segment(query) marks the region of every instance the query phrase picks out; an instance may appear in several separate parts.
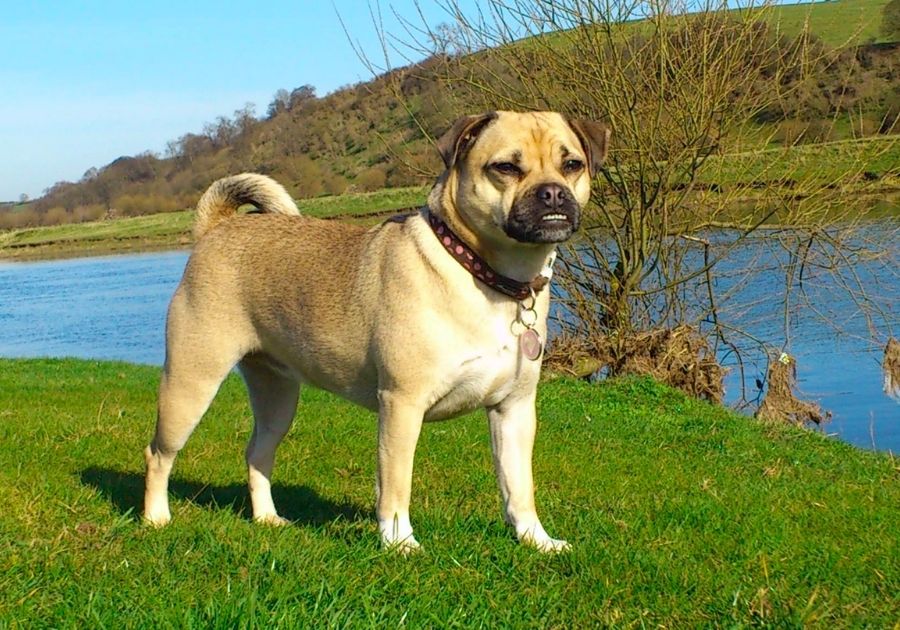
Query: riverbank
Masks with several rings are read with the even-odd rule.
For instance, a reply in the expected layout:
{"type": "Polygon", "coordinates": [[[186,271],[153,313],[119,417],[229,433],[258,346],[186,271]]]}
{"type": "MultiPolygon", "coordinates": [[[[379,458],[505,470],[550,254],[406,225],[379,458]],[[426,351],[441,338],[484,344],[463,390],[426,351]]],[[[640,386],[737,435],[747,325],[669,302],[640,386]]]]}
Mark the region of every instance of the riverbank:
{"type": "MultiPolygon", "coordinates": [[[[805,194],[812,187],[830,186],[844,196],[862,196],[882,205],[877,210],[882,215],[900,213],[900,135],[814,145],[800,145],[786,149],[771,149],[711,158],[695,186],[706,195],[705,204],[711,203],[710,195],[722,197],[737,208],[753,206],[763,193],[772,197],[770,187],[777,186],[784,195],[805,194]]],[[[0,260],[33,260],[184,249],[191,246],[192,210],[135,217],[117,218],[102,221],[0,231],[0,260]]],[[[424,205],[428,187],[412,187],[359,194],[354,194],[298,200],[299,211],[310,216],[345,220],[372,224],[390,215],[424,205]]]]}
{"type": "Polygon", "coordinates": [[[0,478],[8,496],[0,521],[0,624],[89,625],[234,625],[450,625],[589,627],[600,625],[821,625],[890,627],[900,617],[900,551],[896,535],[900,490],[898,461],[795,428],[763,425],[641,379],[591,385],[565,380],[544,384],[539,393],[540,428],[535,459],[539,506],[549,530],[574,544],[572,554],[546,558],[517,545],[500,520],[488,438],[481,414],[424,427],[417,457],[412,516],[426,553],[403,560],[379,549],[371,514],[376,424],[373,415],[316,390],[305,389],[296,423],[279,452],[273,495],[293,525],[278,530],[250,523],[242,452],[252,423],[240,379],[230,377],[177,463],[172,489],[174,523],[163,530],[150,530],[136,521],[143,489],[141,450],[152,433],[159,369],[119,363],[69,360],[0,360],[0,440],[16,447],[0,449],[0,478]]]}
{"type": "MultiPolygon", "coordinates": [[[[99,221],[0,231],[0,260],[22,261],[187,249],[192,245],[191,229],[193,222],[193,211],[186,210],[135,217],[123,217],[99,221]]],[[[397,189],[388,189],[372,193],[349,194],[340,196],[298,200],[297,205],[301,212],[310,216],[355,221],[374,221],[397,210],[422,205],[427,191],[423,186],[397,189]]]]}

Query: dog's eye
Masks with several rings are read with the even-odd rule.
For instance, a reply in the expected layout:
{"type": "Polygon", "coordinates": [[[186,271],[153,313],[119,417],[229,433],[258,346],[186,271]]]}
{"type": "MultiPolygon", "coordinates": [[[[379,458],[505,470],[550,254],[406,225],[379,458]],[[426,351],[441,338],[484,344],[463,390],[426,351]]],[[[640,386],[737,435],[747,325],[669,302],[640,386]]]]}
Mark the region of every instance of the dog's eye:
{"type": "Polygon", "coordinates": [[[573,159],[568,159],[563,164],[563,168],[564,172],[569,173],[575,173],[579,172],[584,168],[584,164],[581,160],[573,159]]]}
{"type": "Polygon", "coordinates": [[[494,170],[505,175],[512,175],[519,176],[522,172],[520,168],[516,165],[510,162],[499,162],[497,163],[493,163],[491,166],[494,170]]]}

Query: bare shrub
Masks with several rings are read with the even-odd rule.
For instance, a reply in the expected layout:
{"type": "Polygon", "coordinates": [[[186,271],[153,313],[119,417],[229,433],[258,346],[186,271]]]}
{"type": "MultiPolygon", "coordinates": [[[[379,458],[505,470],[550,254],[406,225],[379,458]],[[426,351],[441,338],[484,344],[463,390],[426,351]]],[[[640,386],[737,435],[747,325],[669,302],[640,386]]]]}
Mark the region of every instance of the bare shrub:
{"type": "Polygon", "coordinates": [[[40,224],[41,216],[33,207],[22,208],[24,209],[10,210],[0,213],[0,230],[12,230],[36,226],[40,224]]]}
{"type": "Polygon", "coordinates": [[[41,225],[46,226],[58,225],[71,222],[72,220],[72,215],[65,208],[57,206],[49,209],[41,215],[41,225]]]}
{"type": "Polygon", "coordinates": [[[107,213],[107,208],[101,204],[93,204],[89,205],[76,207],[71,214],[71,217],[74,222],[88,222],[100,220],[107,213]]]}
{"type": "MultiPolygon", "coordinates": [[[[896,225],[877,232],[861,230],[872,205],[852,192],[867,164],[889,148],[887,144],[861,149],[850,146],[826,163],[794,145],[805,140],[820,141],[831,138],[835,119],[785,131],[782,149],[766,149],[776,137],[758,126],[762,116],[797,115],[820,99],[821,116],[838,111],[856,93],[825,94],[815,85],[816,74],[839,59],[805,32],[788,41],[770,26],[771,4],[754,4],[729,12],[726,2],[680,3],[663,0],[638,4],[620,0],[487,0],[476,15],[468,14],[453,0],[442,3],[455,20],[454,34],[477,54],[436,56],[428,60],[429,72],[441,79],[447,96],[441,106],[457,113],[481,109],[556,110],[573,117],[607,121],[613,131],[612,148],[584,217],[586,238],[563,248],[556,270],[556,325],[563,340],[580,340],[581,347],[609,348],[611,371],[628,365],[628,339],[686,325],[705,334],[709,349],[692,344],[699,357],[729,354],[743,370],[743,356],[753,348],[757,358],[772,345],[790,349],[792,313],[816,311],[808,289],[811,276],[846,293],[866,316],[874,338],[880,334],[876,325],[890,310],[877,290],[852,270],[855,262],[891,258],[896,225]],[[736,302],[740,289],[763,274],[781,283],[766,299],[784,324],[777,338],[759,339],[748,332],[743,315],[755,305],[736,302]]],[[[425,25],[411,25],[401,37],[383,34],[384,50],[405,46],[426,55],[433,38],[425,25]]],[[[394,80],[394,94],[415,120],[418,104],[403,88],[413,70],[383,75],[394,80]]]]}
{"type": "Polygon", "coordinates": [[[177,211],[184,207],[177,197],[154,195],[150,194],[146,195],[136,194],[134,195],[123,195],[116,198],[110,206],[115,209],[115,213],[119,216],[141,216],[151,214],[177,211]]]}
{"type": "Polygon", "coordinates": [[[380,166],[374,166],[361,171],[356,177],[354,182],[358,190],[362,192],[370,192],[384,188],[387,176],[385,168],[380,166]]]}

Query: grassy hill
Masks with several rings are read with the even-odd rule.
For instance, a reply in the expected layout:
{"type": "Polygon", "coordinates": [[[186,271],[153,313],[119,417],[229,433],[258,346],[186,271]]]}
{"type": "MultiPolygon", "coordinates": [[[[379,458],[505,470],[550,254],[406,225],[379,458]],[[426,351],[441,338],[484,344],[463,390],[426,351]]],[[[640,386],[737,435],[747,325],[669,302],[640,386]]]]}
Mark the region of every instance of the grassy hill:
{"type": "Polygon", "coordinates": [[[785,34],[792,36],[798,34],[806,27],[825,43],[832,46],[859,45],[870,43],[884,43],[890,41],[884,37],[880,31],[882,10],[889,0],[827,0],[819,2],[778,5],[772,17],[785,34]]]}
{"type": "Polygon", "coordinates": [[[426,553],[402,559],[380,549],[372,520],[375,426],[373,415],[313,389],[304,390],[296,423],[281,448],[274,481],[275,500],[293,524],[281,530],[255,526],[249,521],[243,452],[251,425],[245,393],[236,376],[229,379],[176,465],[172,486],[174,523],[160,531],[137,522],[143,481],[141,450],[152,434],[158,369],[116,363],[63,360],[0,360],[0,443],[0,481],[5,500],[0,523],[0,627],[320,627],[399,626],[421,627],[776,626],[892,627],[900,617],[900,542],[896,535],[900,491],[898,463],[888,455],[865,452],[806,430],[757,423],[641,379],[595,385],[563,380],[542,385],[539,396],[540,427],[535,456],[538,504],[549,530],[573,543],[572,554],[546,558],[519,546],[501,523],[487,433],[481,414],[425,426],[417,454],[412,518],[426,553]]]}
{"type": "MultiPolygon", "coordinates": [[[[269,174],[284,184],[298,198],[428,184],[440,165],[427,136],[440,133],[460,113],[484,107],[446,82],[448,69],[437,56],[415,65],[316,99],[313,91],[299,87],[289,107],[276,108],[259,121],[244,109],[220,118],[200,132],[187,133],[172,142],[167,157],[145,154],[120,158],[99,169],[90,169],[78,183],[57,182],[45,197],[31,204],[28,210],[0,210],[0,229],[98,219],[111,210],[129,216],[191,208],[202,191],[216,178],[248,169],[269,174]]],[[[827,44],[866,45],[821,62],[819,81],[800,90],[784,89],[788,102],[765,113],[759,129],[747,131],[764,138],[775,134],[776,143],[788,144],[797,141],[812,143],[875,135],[885,130],[885,121],[900,112],[900,88],[895,80],[898,57],[896,48],[868,45],[876,40],[883,0],[837,0],[833,2],[776,6],[771,10],[772,35],[796,36],[808,24],[812,32],[827,44]]]]}

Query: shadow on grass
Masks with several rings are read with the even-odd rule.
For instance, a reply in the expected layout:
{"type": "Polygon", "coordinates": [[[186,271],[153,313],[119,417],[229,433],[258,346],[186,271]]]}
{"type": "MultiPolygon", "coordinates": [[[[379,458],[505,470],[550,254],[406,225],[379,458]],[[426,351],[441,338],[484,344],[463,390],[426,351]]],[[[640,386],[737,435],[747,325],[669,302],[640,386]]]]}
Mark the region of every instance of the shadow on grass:
{"type": "MultiPolygon", "coordinates": [[[[289,486],[274,484],[272,490],[274,501],[281,516],[299,525],[320,525],[337,520],[356,521],[370,519],[369,510],[350,502],[338,503],[322,497],[313,489],[307,486],[289,486]]],[[[90,467],[83,470],[80,475],[81,483],[100,490],[123,515],[130,511],[135,519],[139,518],[142,508],[144,485],[144,475],[131,472],[125,472],[107,468],[90,467]]],[[[218,486],[172,478],[169,484],[169,498],[186,500],[199,506],[215,508],[230,508],[235,514],[248,519],[253,518],[246,484],[233,484],[218,486]]]]}

